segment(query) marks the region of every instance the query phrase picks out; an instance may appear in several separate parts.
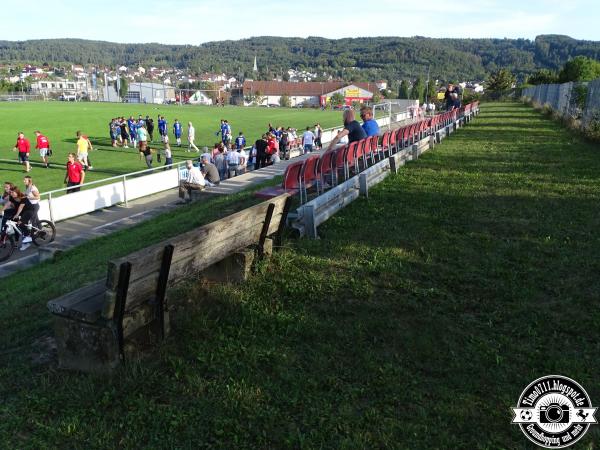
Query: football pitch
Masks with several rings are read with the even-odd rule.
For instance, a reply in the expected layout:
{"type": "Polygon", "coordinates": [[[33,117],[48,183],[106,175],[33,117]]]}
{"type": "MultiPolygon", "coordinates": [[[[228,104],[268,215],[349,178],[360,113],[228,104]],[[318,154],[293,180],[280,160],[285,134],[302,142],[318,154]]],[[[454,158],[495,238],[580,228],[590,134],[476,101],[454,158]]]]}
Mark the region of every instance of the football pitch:
{"type": "MultiPolygon", "coordinates": [[[[68,152],[76,152],[75,133],[79,130],[90,138],[94,148],[90,155],[93,170],[87,171],[86,182],[98,180],[147,169],[145,161],[141,160],[136,149],[115,148],[111,146],[108,124],[113,117],[132,116],[137,119],[139,115],[152,117],[155,123],[154,144],[150,144],[151,148],[163,150],[158,136],[157,115],[164,115],[168,123],[170,141],[174,162],[185,160],[193,154],[187,152],[187,124],[191,121],[196,131],[196,144],[201,150],[204,145],[210,148],[221,139],[215,134],[219,129],[221,119],[229,120],[234,138],[242,131],[249,146],[268,129],[268,125],[298,128],[300,135],[302,130],[319,122],[324,129],[342,124],[342,113],[338,111],[323,111],[315,109],[244,107],[229,106],[225,107],[174,105],[55,102],[0,103],[0,164],[1,182],[10,181],[21,187],[25,168],[17,163],[17,153],[13,151],[18,132],[22,130],[31,143],[30,162],[41,162],[39,151],[35,149],[36,138],[34,131],[39,130],[49,138],[53,152],[50,169],[45,169],[42,165],[34,164],[30,173],[41,192],[57,189],[64,187],[65,166],[68,152]],[[183,124],[182,147],[177,148],[171,125],[176,118],[183,124]]],[[[154,155],[154,167],[164,164],[164,160],[159,164],[154,155]]]]}

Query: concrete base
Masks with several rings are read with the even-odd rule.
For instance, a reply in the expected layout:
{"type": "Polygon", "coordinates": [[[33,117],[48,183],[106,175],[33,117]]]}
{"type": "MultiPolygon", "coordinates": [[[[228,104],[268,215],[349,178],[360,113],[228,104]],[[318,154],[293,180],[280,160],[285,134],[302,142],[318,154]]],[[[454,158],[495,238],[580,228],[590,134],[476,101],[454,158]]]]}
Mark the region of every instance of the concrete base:
{"type": "MultiPolygon", "coordinates": [[[[231,255],[201,272],[200,277],[210,282],[221,283],[239,283],[247,280],[251,273],[252,267],[255,257],[255,252],[252,250],[242,250],[231,255]]],[[[272,254],[272,240],[270,251],[272,254]]]]}
{"type": "Polygon", "coordinates": [[[102,373],[109,372],[119,366],[121,362],[118,347],[116,331],[108,327],[89,324],[68,319],[58,316],[54,316],[54,327],[60,368],[75,370],[86,372],[102,373]]]}

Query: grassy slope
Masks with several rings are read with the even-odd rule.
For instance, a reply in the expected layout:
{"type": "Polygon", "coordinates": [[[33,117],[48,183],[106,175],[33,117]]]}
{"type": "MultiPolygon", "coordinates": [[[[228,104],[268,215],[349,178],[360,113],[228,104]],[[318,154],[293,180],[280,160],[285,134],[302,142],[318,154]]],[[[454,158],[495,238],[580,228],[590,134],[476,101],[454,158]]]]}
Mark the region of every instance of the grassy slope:
{"type": "MultiPolygon", "coordinates": [[[[51,159],[57,166],[51,169],[35,168],[31,174],[42,192],[62,188],[67,153],[75,150],[75,132],[79,130],[88,134],[97,151],[91,153],[94,170],[88,173],[86,179],[90,181],[146,169],[145,161],[140,161],[136,151],[111,147],[108,132],[108,122],[113,116],[150,115],[155,120],[155,138],[158,139],[157,114],[165,115],[169,123],[169,132],[175,161],[186,159],[190,154],[176,148],[171,126],[176,117],[184,124],[183,143],[187,146],[187,122],[192,121],[196,130],[196,145],[200,148],[205,145],[210,147],[220,139],[213,134],[219,129],[220,118],[229,120],[235,137],[242,130],[251,145],[267,128],[267,124],[290,126],[300,129],[319,121],[324,128],[341,125],[341,112],[323,111],[311,109],[263,108],[183,106],[54,102],[41,102],[13,103],[1,102],[0,107],[0,159],[16,159],[17,154],[12,151],[18,131],[23,131],[35,147],[34,130],[39,129],[48,136],[52,144],[54,155],[51,159]]],[[[6,180],[21,184],[23,172],[20,165],[0,162],[1,182],[6,180]]],[[[32,148],[31,161],[40,161],[39,152],[32,148]]]]}
{"type": "MultiPolygon", "coordinates": [[[[565,374],[584,384],[594,403],[600,402],[598,384],[600,346],[593,336],[600,324],[597,307],[600,291],[599,269],[600,165],[597,146],[588,145],[522,105],[490,104],[476,121],[371,191],[369,200],[359,199],[320,228],[321,241],[292,241],[245,286],[200,287],[191,285],[172,295],[173,302],[193,304],[175,316],[173,336],[153,360],[130,366],[110,379],[59,372],[51,365],[30,365],[28,341],[48,331],[41,315],[41,297],[32,302],[12,294],[0,315],[4,335],[0,341],[24,346],[24,352],[1,353],[0,434],[7,447],[162,448],[414,448],[469,449],[528,448],[528,441],[510,421],[511,411],[522,389],[533,379],[551,373],[565,374]]],[[[596,427],[576,448],[591,449],[600,436],[596,427]]]]}

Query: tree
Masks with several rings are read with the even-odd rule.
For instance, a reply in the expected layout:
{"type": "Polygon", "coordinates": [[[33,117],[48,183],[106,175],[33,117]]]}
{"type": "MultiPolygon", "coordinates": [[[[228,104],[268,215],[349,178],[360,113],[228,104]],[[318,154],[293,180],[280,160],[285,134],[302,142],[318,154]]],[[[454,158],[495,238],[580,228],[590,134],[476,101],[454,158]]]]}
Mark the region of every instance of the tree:
{"type": "Polygon", "coordinates": [[[409,85],[407,81],[406,80],[402,80],[401,84],[400,82],[398,97],[400,99],[408,99],[409,97],[409,85]]]}
{"type": "Polygon", "coordinates": [[[516,81],[515,77],[509,70],[505,69],[500,69],[488,77],[487,89],[493,92],[501,91],[511,89],[516,81]]]}
{"type": "Polygon", "coordinates": [[[527,84],[535,85],[546,84],[552,84],[558,82],[558,75],[553,71],[546,69],[542,69],[537,71],[533,74],[527,78],[527,84]]]}
{"type": "Polygon", "coordinates": [[[435,100],[437,96],[436,86],[435,85],[434,81],[430,80],[429,80],[426,87],[425,96],[430,102],[435,100]]]}
{"type": "Polygon", "coordinates": [[[416,81],[413,86],[411,94],[411,98],[416,99],[421,103],[423,102],[424,95],[425,89],[425,85],[421,77],[418,77],[416,81]]]}
{"type": "Polygon", "coordinates": [[[127,78],[123,77],[121,77],[120,82],[119,96],[124,99],[128,92],[128,82],[127,78]]]}
{"type": "Polygon", "coordinates": [[[331,97],[330,100],[332,106],[339,106],[345,103],[345,99],[344,95],[339,92],[335,92],[331,97]]]}
{"type": "Polygon", "coordinates": [[[565,63],[559,75],[559,81],[563,83],[566,82],[589,81],[600,77],[600,62],[584,56],[578,56],[565,63]]]}
{"type": "Polygon", "coordinates": [[[283,94],[280,98],[279,103],[281,107],[291,107],[291,100],[288,94],[283,94]]]}
{"type": "Polygon", "coordinates": [[[382,95],[379,91],[375,91],[372,98],[372,103],[376,104],[382,101],[382,95]]]}

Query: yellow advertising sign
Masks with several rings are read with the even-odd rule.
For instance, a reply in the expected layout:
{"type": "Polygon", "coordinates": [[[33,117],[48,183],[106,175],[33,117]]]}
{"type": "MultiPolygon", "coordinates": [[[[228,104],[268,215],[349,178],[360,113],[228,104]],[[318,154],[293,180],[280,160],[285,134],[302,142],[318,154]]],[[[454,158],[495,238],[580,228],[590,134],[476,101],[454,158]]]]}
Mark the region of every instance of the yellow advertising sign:
{"type": "Polygon", "coordinates": [[[360,90],[359,88],[355,88],[353,89],[349,89],[345,90],[344,95],[346,97],[353,97],[357,98],[360,97],[360,90]]]}

